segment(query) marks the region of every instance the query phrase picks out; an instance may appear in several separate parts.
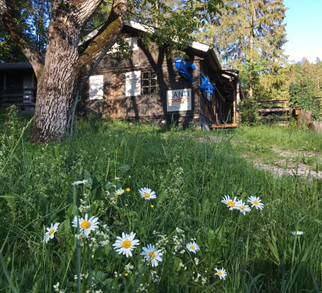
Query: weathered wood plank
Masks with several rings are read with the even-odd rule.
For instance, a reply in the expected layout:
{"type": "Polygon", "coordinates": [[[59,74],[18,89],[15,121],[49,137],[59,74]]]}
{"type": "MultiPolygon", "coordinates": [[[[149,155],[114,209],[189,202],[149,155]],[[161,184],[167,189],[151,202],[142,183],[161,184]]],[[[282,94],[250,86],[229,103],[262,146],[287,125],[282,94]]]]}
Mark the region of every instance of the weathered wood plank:
{"type": "Polygon", "coordinates": [[[289,115],[283,116],[285,115],[277,116],[269,115],[267,116],[261,116],[257,117],[257,119],[262,120],[274,120],[272,119],[279,120],[287,120],[291,118],[291,116],[289,115]]]}
{"type": "Polygon", "coordinates": [[[263,109],[259,109],[258,112],[263,113],[278,112],[287,112],[291,109],[288,107],[284,107],[286,108],[277,108],[263,109]]]}
{"type": "Polygon", "coordinates": [[[212,126],[210,127],[215,128],[235,128],[239,125],[236,123],[229,123],[225,124],[212,124],[212,126]]]}
{"type": "Polygon", "coordinates": [[[285,103],[289,103],[290,100],[289,99],[285,99],[283,100],[275,100],[259,101],[257,103],[258,105],[267,104],[272,104],[285,103]]]}

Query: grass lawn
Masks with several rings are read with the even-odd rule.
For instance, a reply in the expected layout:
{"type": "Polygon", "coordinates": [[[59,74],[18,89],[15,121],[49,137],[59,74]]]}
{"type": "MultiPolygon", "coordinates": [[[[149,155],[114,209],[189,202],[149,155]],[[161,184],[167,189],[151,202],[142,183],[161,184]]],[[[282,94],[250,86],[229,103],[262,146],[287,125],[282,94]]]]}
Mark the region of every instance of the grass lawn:
{"type": "Polygon", "coordinates": [[[260,126],[229,131],[217,131],[205,133],[195,130],[163,129],[117,122],[99,122],[94,119],[76,121],[74,138],[61,142],[39,145],[27,143],[30,127],[24,129],[28,121],[12,111],[0,115],[0,211],[2,227],[0,231],[0,292],[210,292],[319,292],[322,288],[322,244],[321,180],[299,176],[278,177],[253,166],[254,159],[275,161],[275,149],[297,152],[307,150],[318,156],[322,150],[321,137],[311,132],[260,126]],[[292,235],[298,231],[303,231],[302,235],[292,235]]]}

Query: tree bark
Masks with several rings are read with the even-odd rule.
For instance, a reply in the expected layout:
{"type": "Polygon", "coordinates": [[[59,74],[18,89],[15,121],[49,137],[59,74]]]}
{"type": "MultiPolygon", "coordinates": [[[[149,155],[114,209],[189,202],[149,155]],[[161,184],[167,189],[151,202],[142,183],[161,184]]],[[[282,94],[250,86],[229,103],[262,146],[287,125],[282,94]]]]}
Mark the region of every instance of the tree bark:
{"type": "Polygon", "coordinates": [[[20,46],[23,52],[29,60],[35,72],[37,79],[37,98],[32,132],[29,141],[39,143],[55,140],[62,140],[71,133],[73,106],[74,108],[77,94],[105,54],[115,43],[121,32],[127,10],[128,0],[114,0],[110,15],[96,36],[87,45],[82,55],[78,54],[78,49],[82,29],[91,16],[103,0],[55,0],[52,10],[52,15],[48,30],[48,37],[46,57],[43,61],[13,20],[7,8],[5,0],[0,0],[0,14],[5,28],[20,46]]]}

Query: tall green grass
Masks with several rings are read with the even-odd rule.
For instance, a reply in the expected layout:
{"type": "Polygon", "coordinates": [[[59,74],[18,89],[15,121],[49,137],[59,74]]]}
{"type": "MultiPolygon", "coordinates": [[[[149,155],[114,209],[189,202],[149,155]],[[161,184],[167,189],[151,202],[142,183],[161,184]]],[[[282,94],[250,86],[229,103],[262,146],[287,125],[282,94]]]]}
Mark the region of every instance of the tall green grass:
{"type": "Polygon", "coordinates": [[[0,231],[1,245],[0,292],[87,292],[203,292],[318,292],[321,288],[321,236],[321,181],[296,177],[274,178],[272,174],[254,168],[236,154],[230,140],[218,138],[218,142],[205,138],[202,143],[190,135],[191,131],[179,132],[175,128],[166,130],[143,126],[130,126],[122,122],[110,123],[98,122],[93,119],[76,123],[75,137],[60,143],[51,143],[40,145],[30,144],[26,141],[28,133],[23,134],[23,127],[27,122],[6,114],[1,132],[2,155],[0,165],[0,211],[2,227],[0,231]],[[236,210],[231,211],[221,201],[225,194],[245,200],[251,195],[260,197],[265,206],[263,210],[253,208],[246,216],[236,210]],[[74,236],[78,232],[71,224],[75,214],[99,217],[100,223],[99,233],[92,231],[89,238],[80,237],[79,242],[74,236]],[[122,233],[135,232],[140,243],[130,258],[117,254],[112,245],[122,233]],[[152,267],[140,254],[147,244],[157,245],[163,252],[162,260],[157,267],[152,267]],[[54,237],[44,244],[45,228],[56,222],[61,223],[54,237]],[[157,198],[149,201],[142,198],[137,190],[147,186],[156,192],[157,198]],[[193,240],[201,247],[196,254],[187,251],[185,245],[193,240]],[[221,281],[214,272],[214,267],[227,269],[228,277],[221,281]],[[71,186],[75,180],[88,180],[85,184],[71,186]],[[299,230],[305,231],[302,236],[295,236],[290,233],[299,230]],[[120,187],[125,191],[121,196],[113,195],[120,187]]]}
{"type": "Polygon", "coordinates": [[[295,151],[313,151],[322,152],[322,135],[318,134],[310,129],[305,130],[294,127],[282,127],[274,125],[258,125],[251,127],[242,127],[238,129],[235,133],[237,139],[264,144],[273,146],[284,149],[295,151]]]}

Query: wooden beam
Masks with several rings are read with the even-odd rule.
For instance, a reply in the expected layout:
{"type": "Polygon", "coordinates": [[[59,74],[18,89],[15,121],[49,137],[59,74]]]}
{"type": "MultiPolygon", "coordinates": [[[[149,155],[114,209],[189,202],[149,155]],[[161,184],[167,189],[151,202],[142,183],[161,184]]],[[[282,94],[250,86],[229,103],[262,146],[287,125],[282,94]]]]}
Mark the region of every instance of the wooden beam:
{"type": "Polygon", "coordinates": [[[263,113],[278,112],[287,112],[291,109],[288,107],[284,107],[286,108],[277,108],[263,109],[259,109],[258,112],[263,113]]]}
{"type": "Polygon", "coordinates": [[[278,115],[270,115],[266,116],[262,116],[256,117],[258,120],[287,120],[291,118],[291,116],[289,115],[283,116],[285,115],[276,116],[278,115]]]}
{"type": "Polygon", "coordinates": [[[285,103],[289,103],[290,101],[289,99],[286,99],[282,100],[274,100],[262,101],[258,101],[257,104],[259,105],[268,104],[272,104],[285,103]]]}
{"type": "Polygon", "coordinates": [[[211,128],[214,128],[212,129],[217,128],[235,128],[239,125],[236,123],[228,123],[226,124],[212,124],[211,128]]]}

